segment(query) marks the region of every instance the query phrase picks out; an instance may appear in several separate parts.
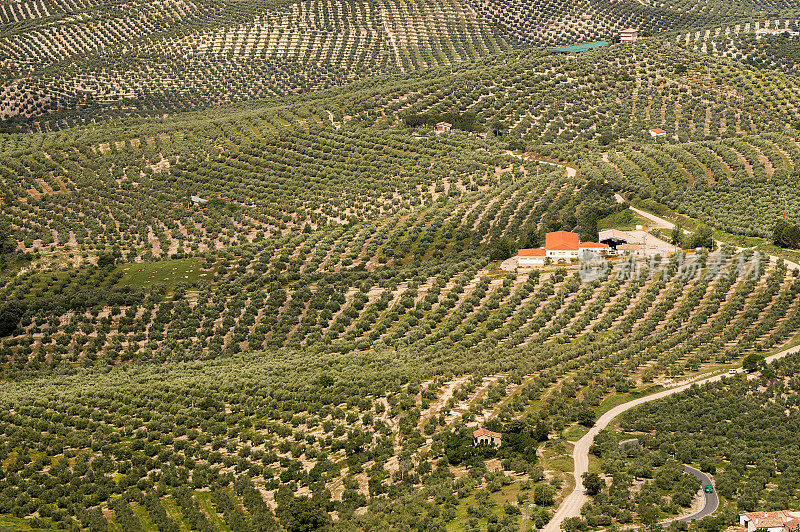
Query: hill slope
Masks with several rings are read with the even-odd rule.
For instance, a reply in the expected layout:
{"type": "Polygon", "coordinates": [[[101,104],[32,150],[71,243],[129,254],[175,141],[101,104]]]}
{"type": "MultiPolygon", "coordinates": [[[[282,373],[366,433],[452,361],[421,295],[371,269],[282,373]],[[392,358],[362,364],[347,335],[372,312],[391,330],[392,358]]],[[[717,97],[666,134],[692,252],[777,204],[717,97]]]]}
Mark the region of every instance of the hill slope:
{"type": "MultiPolygon", "coordinates": [[[[11,528],[207,530],[368,530],[519,529],[527,519],[541,529],[571,486],[567,439],[574,439],[607,408],[701,372],[724,372],[732,363],[795,341],[800,321],[800,275],[749,250],[676,254],[639,261],[565,262],[534,271],[503,271],[500,262],[521,247],[537,247],[548,230],[573,230],[593,241],[600,221],[627,208],[614,194],[664,203],[718,227],[765,236],[783,204],[793,217],[799,210],[800,133],[788,126],[798,117],[800,86],[794,77],[687,50],[671,40],[649,38],[635,44],[613,45],[570,59],[537,50],[511,51],[461,63],[442,51],[433,68],[395,72],[319,91],[145,119],[112,119],[53,132],[0,135],[0,434],[0,513],[11,528]],[[500,450],[473,446],[472,431],[480,426],[504,434],[500,450]],[[430,124],[446,118],[457,127],[437,136],[430,124]],[[574,176],[552,162],[567,162],[581,171],[574,176]],[[651,139],[654,126],[666,130],[665,138],[651,139]]],[[[656,463],[660,492],[648,499],[673,516],[693,492],[671,459],[689,456],[667,439],[651,438],[636,457],[656,463]]],[[[177,34],[189,11],[154,29],[145,42],[183,43],[243,65],[251,34],[229,33],[215,41],[213,16],[202,39],[177,34]]],[[[239,11],[224,10],[226,24],[252,27],[253,5],[242,3],[239,11]]],[[[340,33],[346,26],[315,7],[300,14],[340,33]]],[[[664,426],[654,415],[625,426],[645,430],[664,426]]],[[[731,388],[788,403],[796,399],[740,386],[731,388]]],[[[56,6],[30,3],[24,10],[58,17],[56,6]]],[[[717,3],[705,11],[675,4],[693,17],[716,16],[717,3]]],[[[586,508],[592,523],[612,522],[604,509],[586,508]]],[[[767,486],[755,469],[742,493],[767,486]]],[[[359,36],[378,19],[361,10],[359,36]]],[[[72,59],[56,59],[44,72],[63,72],[72,59]]],[[[81,113],[103,115],[89,98],[81,113]]],[[[690,399],[669,403],[703,413],[690,399]]],[[[221,7],[196,4],[198,18],[221,7]]],[[[407,56],[426,62],[425,45],[407,56]]],[[[268,7],[289,14],[300,3],[268,7]]],[[[500,29],[480,42],[502,42],[500,29]]]]}
{"type": "Polygon", "coordinates": [[[510,50],[514,46],[545,46],[613,38],[620,29],[631,26],[654,33],[694,30],[721,24],[731,25],[765,16],[795,18],[788,5],[754,6],[742,3],[726,9],[703,2],[653,6],[637,1],[582,0],[578,3],[556,0],[520,2],[509,0],[414,0],[410,2],[346,0],[306,0],[266,3],[213,0],[168,0],[146,3],[117,1],[101,2],[13,2],[0,5],[0,18],[5,23],[0,30],[0,120],[44,129],[59,128],[106,116],[149,116],[316,90],[384,73],[413,71],[429,67],[455,64],[510,50]]]}

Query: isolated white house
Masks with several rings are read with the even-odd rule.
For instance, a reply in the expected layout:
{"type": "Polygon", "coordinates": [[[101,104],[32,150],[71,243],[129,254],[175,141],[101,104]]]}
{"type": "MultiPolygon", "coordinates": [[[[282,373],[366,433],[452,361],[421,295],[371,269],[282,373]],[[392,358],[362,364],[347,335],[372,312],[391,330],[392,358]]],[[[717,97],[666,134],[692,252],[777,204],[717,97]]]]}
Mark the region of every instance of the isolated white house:
{"type": "Polygon", "coordinates": [[[563,258],[567,259],[578,258],[579,254],[579,246],[580,242],[579,235],[576,233],[565,231],[557,231],[546,234],[546,243],[545,247],[547,256],[555,260],[563,258]]]}
{"type": "Polygon", "coordinates": [[[442,133],[448,132],[452,129],[452,124],[445,122],[440,122],[435,125],[435,131],[437,134],[442,133]]]}
{"type": "Polygon", "coordinates": [[[494,447],[500,447],[502,440],[502,434],[490,431],[484,428],[481,428],[473,432],[473,445],[486,444],[491,445],[494,447]]]}
{"type": "Polygon", "coordinates": [[[621,31],[620,34],[620,42],[633,42],[639,39],[639,33],[638,29],[629,28],[621,31]]]}

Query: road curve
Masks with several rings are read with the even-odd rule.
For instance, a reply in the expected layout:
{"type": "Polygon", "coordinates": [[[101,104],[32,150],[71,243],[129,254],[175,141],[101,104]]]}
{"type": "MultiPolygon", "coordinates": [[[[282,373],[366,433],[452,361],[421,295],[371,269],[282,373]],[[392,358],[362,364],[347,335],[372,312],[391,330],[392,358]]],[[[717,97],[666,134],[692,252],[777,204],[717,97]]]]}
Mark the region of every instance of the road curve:
{"type": "MultiPolygon", "coordinates": [[[[576,442],[573,452],[573,474],[575,478],[575,486],[572,492],[562,501],[553,517],[543,530],[543,532],[559,532],[563,521],[568,518],[579,517],[581,508],[588,500],[583,484],[583,474],[588,471],[589,456],[589,449],[596,435],[602,430],[607,427],[612,420],[624,412],[642,404],[667,397],[674,394],[684,391],[694,384],[700,385],[718,381],[726,377],[726,373],[699,380],[684,382],[672,388],[665,390],[618,405],[602,415],[585,435],[576,442]]],[[[782,358],[791,353],[800,352],[800,345],[798,345],[767,357],[764,361],[769,362],[782,358]]],[[[747,379],[753,379],[755,375],[749,375],[747,379]]]]}
{"type": "MultiPolygon", "coordinates": [[[[694,514],[665,522],[660,524],[665,527],[672,522],[676,521],[683,522],[689,522],[703,518],[715,512],[719,505],[719,499],[716,490],[710,493],[703,492],[705,499],[704,507],[698,512],[694,514]]],[[[695,476],[701,483],[701,490],[708,485],[713,485],[711,478],[705,473],[684,464],[683,469],[685,473],[695,476]]]]}

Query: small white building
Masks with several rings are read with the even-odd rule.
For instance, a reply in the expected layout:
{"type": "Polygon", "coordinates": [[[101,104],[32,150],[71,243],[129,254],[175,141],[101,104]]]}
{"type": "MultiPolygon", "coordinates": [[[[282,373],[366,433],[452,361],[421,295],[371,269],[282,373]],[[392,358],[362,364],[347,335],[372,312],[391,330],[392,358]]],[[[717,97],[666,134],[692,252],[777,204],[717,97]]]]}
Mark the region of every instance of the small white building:
{"type": "Polygon", "coordinates": [[[757,529],[765,529],[769,532],[797,532],[800,528],[800,512],[790,511],[781,511],[765,512],[761,511],[741,514],[739,516],[740,526],[746,528],[747,532],[753,532],[757,529]]]}
{"type": "Polygon", "coordinates": [[[635,256],[639,256],[643,255],[643,248],[641,244],[631,243],[627,243],[616,246],[616,252],[618,255],[635,256]]]}
{"type": "Polygon", "coordinates": [[[207,203],[208,200],[203,199],[198,196],[190,196],[190,201],[195,205],[201,205],[207,203]]]}
{"type": "Polygon", "coordinates": [[[440,122],[435,125],[435,130],[436,134],[444,133],[449,132],[452,128],[452,124],[445,122],[440,122]]]}
{"type": "Polygon", "coordinates": [[[482,444],[490,445],[494,447],[499,447],[502,442],[502,434],[490,431],[484,428],[481,428],[473,432],[473,445],[476,446],[482,444]]]}
{"type": "Polygon", "coordinates": [[[546,249],[520,249],[518,252],[518,256],[517,267],[522,268],[540,266],[545,265],[546,255],[546,249]]]}
{"type": "Polygon", "coordinates": [[[639,37],[639,33],[638,29],[629,28],[621,31],[620,34],[620,42],[633,42],[637,41],[639,37]]]}
{"type": "Polygon", "coordinates": [[[590,242],[580,242],[579,247],[579,256],[583,257],[588,256],[592,257],[596,257],[600,256],[604,252],[609,252],[610,248],[607,244],[602,243],[590,242]]]}
{"type": "Polygon", "coordinates": [[[791,30],[788,28],[760,28],[755,31],[757,38],[759,38],[765,35],[780,35],[787,34],[791,37],[800,37],[800,32],[791,30]]]}
{"type": "Polygon", "coordinates": [[[659,128],[654,128],[656,129],[651,129],[650,128],[649,133],[652,138],[666,137],[666,131],[663,130],[659,128]]]}

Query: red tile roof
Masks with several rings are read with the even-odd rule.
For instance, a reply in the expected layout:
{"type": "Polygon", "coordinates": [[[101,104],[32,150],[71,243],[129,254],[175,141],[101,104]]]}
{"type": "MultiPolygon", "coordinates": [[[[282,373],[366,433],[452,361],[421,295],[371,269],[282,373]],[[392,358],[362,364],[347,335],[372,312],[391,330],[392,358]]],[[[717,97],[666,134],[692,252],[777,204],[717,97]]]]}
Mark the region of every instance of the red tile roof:
{"type": "Polygon", "coordinates": [[[607,244],[591,242],[581,242],[579,245],[580,248],[593,248],[608,249],[609,247],[607,244]]]}
{"type": "Polygon", "coordinates": [[[495,438],[502,438],[502,434],[494,432],[488,430],[484,428],[480,428],[480,429],[474,431],[473,433],[473,437],[485,436],[489,436],[495,438]]]}
{"type": "Polygon", "coordinates": [[[743,514],[759,528],[769,528],[785,526],[790,529],[796,529],[800,524],[797,518],[798,513],[790,511],[776,511],[770,512],[758,511],[743,514]]]}
{"type": "Polygon", "coordinates": [[[564,231],[558,231],[554,232],[546,233],[546,250],[557,250],[561,251],[566,250],[573,250],[577,251],[579,248],[579,235],[576,233],[564,231]]]}
{"type": "Polygon", "coordinates": [[[657,129],[651,129],[650,132],[654,134],[662,134],[666,133],[665,131],[659,128],[655,128],[657,129]]]}
{"type": "Polygon", "coordinates": [[[518,256],[523,257],[546,257],[546,250],[541,248],[538,249],[520,249],[518,252],[518,256]]]}

